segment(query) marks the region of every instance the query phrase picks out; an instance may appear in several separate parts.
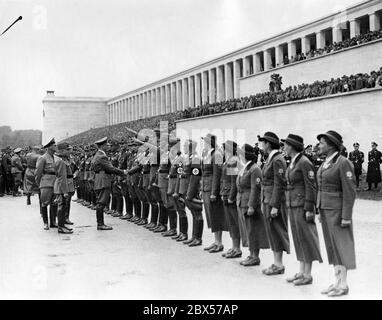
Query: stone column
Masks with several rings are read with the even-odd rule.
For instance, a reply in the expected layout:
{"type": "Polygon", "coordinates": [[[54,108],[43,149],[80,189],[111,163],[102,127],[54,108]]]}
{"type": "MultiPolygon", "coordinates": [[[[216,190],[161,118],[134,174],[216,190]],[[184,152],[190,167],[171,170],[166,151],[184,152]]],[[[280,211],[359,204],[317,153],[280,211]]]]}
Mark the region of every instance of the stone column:
{"type": "Polygon", "coordinates": [[[306,54],[306,53],[310,51],[310,40],[307,36],[301,38],[301,47],[302,53],[304,53],[305,56],[306,54]]]}
{"type": "Polygon", "coordinates": [[[156,92],[155,89],[151,89],[150,92],[151,101],[150,99],[151,110],[151,116],[155,116],[155,96],[156,92]]]}
{"type": "Polygon", "coordinates": [[[217,69],[215,68],[210,70],[209,71],[209,103],[215,103],[217,98],[216,91],[216,75],[217,69]]]}
{"type": "Polygon", "coordinates": [[[336,25],[336,26],[332,28],[333,42],[333,43],[335,42],[339,43],[337,42],[342,42],[343,39],[342,34],[342,28],[341,30],[340,25],[336,25]]]}
{"type": "Polygon", "coordinates": [[[181,80],[177,80],[176,83],[177,102],[176,106],[177,106],[176,110],[179,111],[183,110],[182,92],[182,82],[181,80]]]}
{"type": "Polygon", "coordinates": [[[161,115],[165,114],[166,112],[166,91],[165,86],[162,86],[161,89],[161,115]]]}
{"type": "Polygon", "coordinates": [[[133,109],[133,99],[131,96],[129,99],[129,121],[130,121],[134,120],[133,109]]]}
{"type": "Polygon", "coordinates": [[[249,76],[250,74],[250,61],[249,57],[245,57],[243,60],[243,77],[249,76]]]}
{"type": "Polygon", "coordinates": [[[195,106],[197,107],[201,105],[201,74],[199,73],[195,75],[195,84],[194,82],[195,88],[195,106]]]}
{"type": "Polygon", "coordinates": [[[194,106],[195,108],[195,91],[194,80],[194,76],[190,76],[188,79],[189,91],[188,89],[189,103],[189,107],[193,108],[194,106]]]}
{"type": "Polygon", "coordinates": [[[134,117],[133,115],[134,120],[137,120],[138,118],[137,109],[138,111],[137,102],[137,96],[134,96],[133,99],[133,111],[134,117]]]}
{"type": "Polygon", "coordinates": [[[378,31],[382,28],[381,27],[380,17],[374,12],[374,13],[369,14],[369,21],[370,31],[378,31]]]}
{"type": "Polygon", "coordinates": [[[234,98],[240,98],[240,60],[236,60],[233,64],[233,68],[234,86],[234,98]]]}
{"type": "Polygon", "coordinates": [[[321,49],[325,47],[325,35],[323,31],[318,31],[320,32],[316,32],[316,45],[317,49],[321,49]]]}
{"type": "Polygon", "coordinates": [[[151,117],[152,116],[151,101],[151,90],[148,90],[147,93],[147,117],[151,117]]]}
{"type": "Polygon", "coordinates": [[[232,63],[228,63],[224,65],[225,71],[225,99],[228,100],[233,98],[234,97],[233,78],[233,74],[232,63]]]}
{"type": "Polygon", "coordinates": [[[136,95],[136,119],[137,121],[140,117],[140,95],[136,95]]]}
{"type": "Polygon", "coordinates": [[[171,112],[171,99],[170,84],[166,84],[165,87],[166,104],[165,105],[165,114],[167,114],[171,112]]]}
{"type": "Polygon", "coordinates": [[[176,83],[174,82],[173,81],[170,85],[171,101],[171,112],[175,112],[177,110],[176,105],[177,101],[176,90],[176,83]]]}
{"type": "Polygon", "coordinates": [[[296,58],[297,53],[296,50],[296,43],[295,41],[292,41],[288,42],[288,57],[290,61],[293,58],[291,57],[296,58]]]}
{"type": "Polygon", "coordinates": [[[183,79],[182,85],[183,93],[183,110],[188,108],[189,106],[189,102],[188,89],[188,81],[187,79],[183,79]]]}
{"type": "Polygon", "coordinates": [[[117,123],[120,123],[121,121],[120,113],[119,100],[116,104],[117,114],[117,123]]]}
{"type": "Polygon", "coordinates": [[[272,64],[271,54],[269,49],[264,51],[264,71],[266,71],[270,69],[272,64]]]}
{"type": "Polygon", "coordinates": [[[224,101],[225,99],[225,84],[223,70],[224,70],[224,66],[219,66],[217,69],[217,101],[224,101]]]}
{"type": "Polygon", "coordinates": [[[127,98],[126,103],[126,113],[127,121],[131,121],[131,112],[130,114],[131,110],[130,103],[130,98],[127,98]]]}
{"type": "Polygon", "coordinates": [[[160,88],[156,88],[156,115],[160,115],[161,113],[161,90],[160,88]]]}
{"type": "Polygon", "coordinates": [[[202,103],[203,105],[207,103],[208,99],[208,83],[207,85],[208,77],[208,71],[203,71],[202,76],[201,83],[202,81],[202,103]]]}
{"type": "Polygon", "coordinates": [[[360,35],[360,22],[358,20],[354,19],[352,20],[350,20],[350,38],[352,38],[358,35],[360,35]]]}
{"type": "Polygon", "coordinates": [[[121,100],[122,113],[122,117],[121,122],[126,122],[126,112],[125,99],[121,100]]]}
{"type": "Polygon", "coordinates": [[[116,122],[116,110],[115,103],[113,103],[112,106],[112,124],[113,126],[116,122]]]}
{"type": "Polygon", "coordinates": [[[145,91],[142,95],[142,113],[141,113],[143,118],[146,118],[147,116],[147,94],[145,91]]]}
{"type": "Polygon", "coordinates": [[[275,67],[282,66],[283,64],[283,53],[281,45],[277,45],[275,48],[275,63],[276,63],[275,67]]]}

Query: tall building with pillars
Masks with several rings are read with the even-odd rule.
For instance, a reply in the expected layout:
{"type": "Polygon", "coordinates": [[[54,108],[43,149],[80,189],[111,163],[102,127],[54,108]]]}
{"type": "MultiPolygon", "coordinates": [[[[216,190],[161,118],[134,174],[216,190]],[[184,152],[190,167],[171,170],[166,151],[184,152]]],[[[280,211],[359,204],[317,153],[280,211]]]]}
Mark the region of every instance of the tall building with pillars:
{"type": "MultiPolygon", "coordinates": [[[[111,125],[152,116],[156,116],[199,106],[208,102],[212,103],[245,96],[250,92],[255,93],[266,90],[268,84],[266,80],[261,86],[256,79],[265,79],[263,75],[272,72],[283,72],[282,68],[294,68],[294,64],[283,65],[283,61],[287,56],[290,61],[299,54],[322,48],[333,43],[338,42],[372,31],[377,31],[381,29],[382,15],[382,0],[369,0],[350,7],[343,11],[324,17],[305,25],[295,28],[213,60],[113,98],[107,102],[107,124],[111,125]],[[248,82],[252,83],[251,91],[242,87],[248,88],[248,82]]],[[[304,77],[297,75],[295,80],[295,84],[301,83],[304,77]]],[[[300,63],[309,63],[308,59],[300,63]]]]}

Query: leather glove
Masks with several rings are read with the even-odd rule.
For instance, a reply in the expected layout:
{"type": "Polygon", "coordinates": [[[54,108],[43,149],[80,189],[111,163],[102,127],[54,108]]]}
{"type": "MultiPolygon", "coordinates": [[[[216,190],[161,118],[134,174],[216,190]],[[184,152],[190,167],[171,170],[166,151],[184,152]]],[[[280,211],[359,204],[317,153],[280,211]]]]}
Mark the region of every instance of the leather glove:
{"type": "Polygon", "coordinates": [[[210,201],[212,202],[216,202],[217,199],[215,195],[211,195],[210,197],[210,201]]]}
{"type": "Polygon", "coordinates": [[[313,222],[314,222],[315,218],[315,214],[314,213],[310,211],[306,211],[305,214],[305,218],[308,223],[313,222]]]}
{"type": "Polygon", "coordinates": [[[276,208],[272,208],[270,214],[272,218],[276,218],[278,215],[278,209],[276,208]]]}
{"type": "Polygon", "coordinates": [[[255,211],[253,207],[249,207],[247,211],[247,215],[249,216],[253,216],[255,213],[255,211]]]}
{"type": "Polygon", "coordinates": [[[350,227],[352,222],[351,220],[341,219],[341,228],[346,228],[350,227]]]}

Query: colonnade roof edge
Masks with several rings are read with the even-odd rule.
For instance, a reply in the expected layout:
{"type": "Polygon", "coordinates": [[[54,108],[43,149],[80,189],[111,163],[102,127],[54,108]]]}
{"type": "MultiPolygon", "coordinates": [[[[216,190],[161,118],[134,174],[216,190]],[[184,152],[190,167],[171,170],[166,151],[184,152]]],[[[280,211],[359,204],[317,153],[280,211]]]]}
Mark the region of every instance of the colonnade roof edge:
{"type": "MultiPolygon", "coordinates": [[[[197,73],[208,71],[202,69],[219,62],[244,53],[250,50],[265,44],[269,42],[276,41],[281,37],[285,37],[299,31],[313,27],[318,24],[323,23],[332,18],[344,12],[349,13],[366,6],[381,3],[381,0],[367,0],[365,1],[361,1],[351,6],[328,15],[326,15],[311,22],[300,25],[288,30],[270,37],[261,40],[241,48],[198,65],[171,75],[138,88],[119,95],[111,98],[107,100],[107,104],[113,103],[135,94],[141,93],[146,90],[151,90],[158,86],[162,86],[181,79],[177,79],[199,70],[197,73]]],[[[238,60],[241,57],[237,57],[238,60]]]]}

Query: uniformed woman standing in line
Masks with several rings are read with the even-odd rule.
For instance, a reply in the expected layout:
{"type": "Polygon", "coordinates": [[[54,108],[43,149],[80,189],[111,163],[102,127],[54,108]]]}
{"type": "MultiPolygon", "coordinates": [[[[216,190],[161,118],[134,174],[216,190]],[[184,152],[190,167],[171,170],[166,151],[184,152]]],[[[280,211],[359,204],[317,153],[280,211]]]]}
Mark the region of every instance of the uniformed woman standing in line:
{"type": "Polygon", "coordinates": [[[223,157],[219,150],[215,149],[217,144],[215,135],[208,134],[203,138],[204,146],[203,145],[204,155],[202,161],[202,180],[203,202],[206,215],[207,225],[211,230],[214,235],[215,240],[214,243],[203,249],[211,253],[215,253],[223,251],[224,247],[222,243],[222,237],[223,231],[228,231],[223,207],[223,203],[220,196],[220,189],[221,169],[223,162],[223,157]]]}
{"type": "Polygon", "coordinates": [[[286,203],[297,259],[300,263],[300,271],[293,276],[287,279],[287,282],[293,283],[298,286],[311,284],[314,281],[311,275],[312,261],[317,261],[322,262],[320,251],[318,235],[315,220],[315,212],[314,212],[316,192],[316,184],[313,164],[310,161],[304,154],[304,147],[303,138],[297,135],[289,134],[285,140],[282,140],[285,144],[284,152],[290,157],[291,161],[286,173],[287,188],[286,195],[286,203]]]}
{"type": "Polygon", "coordinates": [[[247,144],[246,144],[241,148],[240,156],[245,165],[240,171],[237,177],[236,183],[237,187],[237,207],[240,215],[244,217],[245,221],[248,247],[249,247],[249,256],[244,260],[240,262],[241,265],[246,266],[255,266],[260,264],[260,260],[259,255],[260,249],[269,249],[269,244],[266,232],[263,215],[261,211],[261,170],[257,165],[257,156],[253,147],[247,144]]]}
{"type": "Polygon", "coordinates": [[[325,290],[321,292],[331,297],[344,295],[348,294],[349,288],[347,284],[347,270],[356,268],[354,240],[352,221],[352,215],[353,207],[356,195],[356,185],[354,171],[352,163],[339,153],[342,143],[342,139],[341,135],[334,131],[328,131],[327,133],[318,135],[320,153],[326,155],[326,159],[317,172],[318,191],[317,202],[317,207],[319,211],[328,258],[329,264],[334,265],[335,277],[335,283],[331,285],[325,290]]]}
{"type": "Polygon", "coordinates": [[[222,256],[229,259],[242,257],[242,252],[240,248],[240,238],[241,240],[239,225],[238,211],[236,205],[236,199],[237,193],[236,180],[238,173],[238,166],[239,160],[237,156],[237,146],[236,142],[228,140],[223,144],[224,162],[222,168],[221,183],[220,194],[223,201],[224,213],[225,213],[229,231],[232,242],[232,247],[225,253],[222,256]]]}
{"type": "Polygon", "coordinates": [[[283,251],[290,253],[290,249],[288,233],[288,226],[287,215],[285,205],[285,198],[286,182],[285,178],[286,164],[283,154],[279,151],[280,145],[278,136],[272,132],[266,132],[263,137],[259,137],[259,141],[262,142],[262,148],[268,156],[265,164],[262,169],[262,184],[261,197],[263,210],[262,211],[266,220],[265,224],[269,241],[274,257],[274,263],[268,268],[263,270],[263,274],[268,275],[275,275],[282,274],[286,271],[282,261],[283,251]]]}

